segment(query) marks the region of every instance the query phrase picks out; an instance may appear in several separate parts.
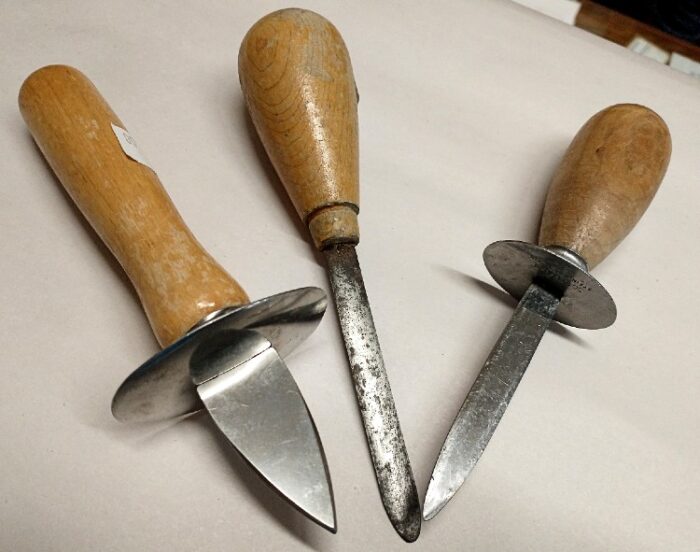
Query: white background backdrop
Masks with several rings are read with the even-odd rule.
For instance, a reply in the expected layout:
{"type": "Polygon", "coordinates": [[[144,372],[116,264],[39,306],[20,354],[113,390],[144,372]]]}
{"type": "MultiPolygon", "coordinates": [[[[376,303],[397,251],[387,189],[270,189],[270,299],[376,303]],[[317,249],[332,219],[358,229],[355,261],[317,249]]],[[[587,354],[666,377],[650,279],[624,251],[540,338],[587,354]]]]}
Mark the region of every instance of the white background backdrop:
{"type": "MultiPolygon", "coordinates": [[[[612,44],[506,1],[305,2],[337,25],[350,49],[359,91],[362,197],[360,258],[419,491],[423,495],[442,439],[515,303],[495,289],[481,261],[481,249],[497,239],[534,239],[548,180],[575,131],[597,110],[617,102],[645,103],[664,117],[673,133],[674,151],[667,177],[649,211],[628,239],[595,272],[616,300],[620,317],[611,329],[595,332],[557,328],[546,336],[490,446],[462,490],[436,519],[426,524],[413,550],[533,551],[576,550],[697,550],[700,486],[698,291],[700,88],[696,81],[612,44]]],[[[268,11],[287,6],[281,2],[4,2],[0,22],[0,142],[3,148],[0,217],[2,396],[0,403],[0,549],[10,551],[399,550],[405,547],[386,518],[377,491],[334,312],[288,361],[315,418],[327,452],[335,493],[340,532],[331,536],[285,505],[226,447],[204,415],[159,427],[123,426],[108,411],[112,394],[124,377],[158,348],[125,277],[65,195],[34,146],[15,105],[20,83],[32,70],[52,62],[74,65],[91,78],[133,134],[200,242],[257,298],[304,285],[328,286],[325,273],[246,120],[237,77],[237,49],[246,30],[268,11]]]]}

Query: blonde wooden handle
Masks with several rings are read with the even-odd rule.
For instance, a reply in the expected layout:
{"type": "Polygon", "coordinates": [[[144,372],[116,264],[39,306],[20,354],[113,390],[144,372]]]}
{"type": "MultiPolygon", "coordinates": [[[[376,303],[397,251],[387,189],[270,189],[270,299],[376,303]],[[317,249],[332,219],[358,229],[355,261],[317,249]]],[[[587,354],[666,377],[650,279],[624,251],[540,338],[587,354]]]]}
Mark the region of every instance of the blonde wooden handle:
{"type": "Polygon", "coordinates": [[[640,105],[622,104],[609,107],[593,116],[579,131],[566,152],[562,162],[554,176],[546,199],[539,236],[539,244],[546,246],[563,246],[575,252],[586,261],[590,269],[604,259],[632,229],[650,204],[662,180],[669,162],[671,150],[671,138],[665,122],[653,111],[640,105]]]}
{"type": "Polygon", "coordinates": [[[357,215],[359,208],[357,94],[349,56],[340,34],[331,23],[316,13],[299,9],[285,9],[268,15],[256,23],[245,36],[240,49],[238,62],[240,82],[252,119],[265,148],[300,217],[308,226],[314,241],[319,249],[338,243],[357,243],[359,239],[357,215]]]}
{"type": "Polygon", "coordinates": [[[22,85],[19,96],[20,109],[34,139],[63,185],[97,233],[120,262],[137,291],[157,339],[162,346],[172,343],[207,314],[226,306],[247,302],[248,298],[243,290],[205,251],[187,228],[156,175],[149,167],[128,157],[122,149],[112,128],[112,124],[125,128],[90,81],[76,69],[65,66],[47,66],[31,74],[22,85]]]}

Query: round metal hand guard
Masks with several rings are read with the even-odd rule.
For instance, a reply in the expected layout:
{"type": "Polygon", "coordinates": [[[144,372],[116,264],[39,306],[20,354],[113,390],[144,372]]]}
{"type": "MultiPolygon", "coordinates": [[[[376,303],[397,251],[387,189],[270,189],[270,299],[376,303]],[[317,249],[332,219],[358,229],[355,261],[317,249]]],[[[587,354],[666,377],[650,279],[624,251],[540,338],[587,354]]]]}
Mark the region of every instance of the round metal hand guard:
{"type": "MultiPolygon", "coordinates": [[[[282,293],[241,306],[222,310],[211,314],[176,342],[155,355],[136,370],[126,379],[117,391],[112,402],[112,413],[119,421],[153,421],[167,419],[201,409],[202,405],[194,387],[191,371],[191,363],[222,341],[230,342],[236,339],[236,330],[255,330],[268,340],[281,357],[290,352],[313,332],[325,312],[327,302],[325,293],[321,289],[310,287],[282,293]]],[[[248,351],[245,344],[251,341],[241,340],[240,361],[244,362],[259,351],[248,351]]]]}
{"type": "Polygon", "coordinates": [[[547,248],[521,241],[499,241],[488,246],[483,253],[484,262],[490,274],[508,293],[519,300],[523,295],[531,283],[535,283],[561,298],[555,317],[559,322],[572,326],[587,329],[600,329],[611,325],[615,320],[617,312],[613,299],[604,288],[587,270],[585,262],[575,254],[563,248],[547,248]]]}

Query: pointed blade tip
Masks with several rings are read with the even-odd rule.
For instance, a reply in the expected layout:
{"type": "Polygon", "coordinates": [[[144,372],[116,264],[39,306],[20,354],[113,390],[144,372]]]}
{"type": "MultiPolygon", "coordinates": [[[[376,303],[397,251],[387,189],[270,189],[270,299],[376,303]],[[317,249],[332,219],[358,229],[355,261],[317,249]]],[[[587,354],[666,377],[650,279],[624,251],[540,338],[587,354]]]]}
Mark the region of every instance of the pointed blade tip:
{"type": "Polygon", "coordinates": [[[426,502],[422,514],[423,520],[428,521],[432,520],[441,510],[446,502],[441,503],[437,503],[433,501],[429,501],[426,495],[426,502]]]}
{"type": "Polygon", "coordinates": [[[295,509],[311,521],[334,534],[337,534],[337,519],[333,492],[330,477],[327,471],[325,480],[327,492],[323,497],[316,496],[316,499],[304,503],[303,497],[296,496],[288,492],[289,489],[281,487],[256,468],[247,458],[243,457],[247,462],[279,497],[285,500],[295,509]]]}
{"type": "Polygon", "coordinates": [[[312,521],[333,534],[337,534],[337,521],[333,497],[331,492],[328,497],[328,502],[324,511],[314,513],[304,508],[301,504],[291,501],[292,503],[298,510],[312,521]]]}
{"type": "Polygon", "coordinates": [[[416,541],[420,534],[421,526],[421,519],[420,510],[415,517],[417,519],[411,519],[405,523],[394,524],[394,528],[399,535],[405,542],[410,543],[416,541]]]}
{"type": "Polygon", "coordinates": [[[455,495],[465,481],[467,476],[471,471],[467,472],[456,485],[445,488],[445,485],[441,485],[439,467],[441,463],[442,454],[437,463],[430,480],[425,497],[422,517],[426,521],[433,520],[455,495]]]}
{"type": "Polygon", "coordinates": [[[405,542],[410,543],[416,541],[420,534],[422,519],[421,507],[419,502],[417,489],[412,484],[410,491],[404,496],[404,500],[401,507],[397,508],[388,507],[385,503],[385,509],[389,517],[391,523],[397,533],[405,542]]]}
{"type": "Polygon", "coordinates": [[[433,499],[431,498],[430,485],[428,491],[426,494],[424,506],[422,516],[425,521],[429,521],[435,517],[438,514],[442,507],[442,504],[438,503],[433,499]]]}
{"type": "Polygon", "coordinates": [[[337,521],[335,517],[335,512],[334,514],[331,522],[329,523],[324,522],[319,519],[317,519],[313,520],[322,527],[330,532],[330,533],[335,534],[337,533],[337,521]]]}

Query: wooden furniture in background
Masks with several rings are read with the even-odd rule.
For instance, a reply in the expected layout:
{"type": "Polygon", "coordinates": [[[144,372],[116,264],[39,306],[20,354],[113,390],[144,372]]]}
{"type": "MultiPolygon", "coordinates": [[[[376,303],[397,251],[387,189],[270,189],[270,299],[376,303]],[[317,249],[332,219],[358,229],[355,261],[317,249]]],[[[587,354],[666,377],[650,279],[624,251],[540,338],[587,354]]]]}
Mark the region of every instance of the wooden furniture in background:
{"type": "Polygon", "coordinates": [[[670,52],[675,52],[700,62],[700,47],[683,40],[647,24],[641,22],[589,0],[581,0],[581,7],[574,24],[579,27],[616,43],[627,46],[635,36],[641,36],[661,48],[670,52]]]}

